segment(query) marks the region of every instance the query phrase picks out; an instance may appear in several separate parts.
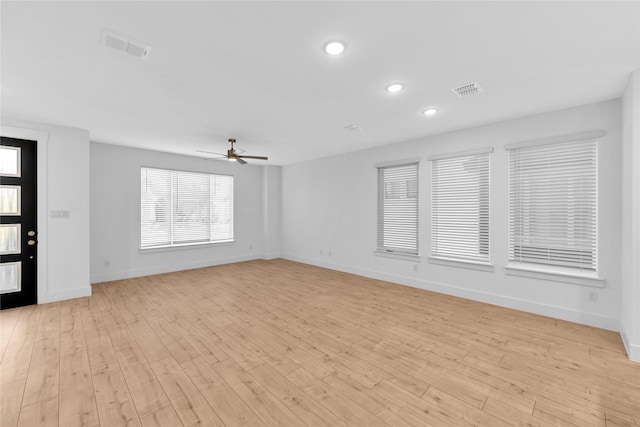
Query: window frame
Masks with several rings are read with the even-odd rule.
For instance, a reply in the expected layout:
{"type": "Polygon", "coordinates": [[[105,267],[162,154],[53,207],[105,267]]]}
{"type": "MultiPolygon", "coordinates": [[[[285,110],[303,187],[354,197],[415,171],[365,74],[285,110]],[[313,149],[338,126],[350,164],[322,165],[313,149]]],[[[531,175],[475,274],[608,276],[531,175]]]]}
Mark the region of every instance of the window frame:
{"type": "MultiPolygon", "coordinates": [[[[178,185],[174,180],[174,174],[194,174],[207,175],[211,184],[211,178],[217,176],[231,178],[230,210],[231,230],[231,237],[226,239],[211,240],[211,231],[209,227],[209,240],[196,241],[143,246],[143,192],[142,183],[140,183],[139,198],[139,223],[140,227],[139,240],[139,253],[147,253],[169,251],[199,247],[231,245],[235,243],[235,176],[231,174],[225,174],[199,171],[174,169],[142,165],[140,168],[140,178],[142,180],[143,170],[148,170],[165,171],[170,173],[169,184],[171,187],[171,200],[168,201],[169,209],[168,214],[169,216],[170,228],[174,227],[173,223],[174,211],[174,185],[178,185]]],[[[214,213],[211,209],[212,201],[210,188],[209,193],[209,225],[214,224],[210,221],[214,213]]],[[[170,232],[171,237],[174,235],[175,230],[170,232]]]]}
{"type": "MultiPolygon", "coordinates": [[[[431,184],[430,188],[431,202],[430,233],[430,254],[428,260],[429,263],[456,267],[468,268],[483,271],[493,271],[493,265],[491,260],[491,154],[494,150],[493,147],[482,148],[450,153],[432,155],[427,158],[431,164],[431,184]],[[483,184],[479,181],[483,178],[486,178],[486,237],[481,236],[483,229],[482,225],[478,225],[478,247],[482,246],[485,239],[486,239],[486,257],[478,256],[470,256],[466,257],[458,256],[452,253],[440,252],[435,252],[436,238],[436,232],[443,233],[443,230],[436,230],[435,220],[437,205],[435,201],[436,194],[434,181],[436,172],[436,162],[454,159],[470,158],[481,155],[486,155],[486,176],[478,176],[478,186],[483,184]]],[[[478,201],[478,222],[482,221],[482,202],[478,201]]],[[[457,176],[448,183],[449,186],[464,175],[457,176]]],[[[454,244],[453,239],[449,244],[454,244]]],[[[443,243],[446,243],[446,239],[443,239],[443,243]]]]}
{"type": "MultiPolygon", "coordinates": [[[[377,197],[376,208],[377,212],[376,229],[376,246],[375,255],[392,258],[416,261],[420,259],[419,251],[420,211],[420,159],[409,159],[380,163],[375,165],[377,174],[377,197]],[[384,243],[384,217],[380,216],[384,214],[384,194],[386,189],[383,176],[383,171],[390,169],[407,167],[409,166],[415,166],[415,190],[411,190],[412,195],[415,191],[415,251],[403,249],[402,247],[385,246],[384,243]]],[[[407,184],[407,192],[410,191],[409,184],[407,184]]]]}
{"type": "MultiPolygon", "coordinates": [[[[599,205],[599,169],[598,165],[599,159],[599,140],[605,133],[599,129],[575,134],[552,137],[538,140],[526,141],[508,144],[504,147],[508,152],[508,166],[509,170],[508,189],[508,204],[509,208],[508,221],[508,262],[505,268],[505,273],[511,275],[597,287],[604,287],[605,281],[599,275],[599,250],[598,246],[599,236],[599,205]],[[535,263],[512,259],[513,248],[512,243],[515,239],[512,228],[513,224],[512,211],[513,198],[512,191],[512,175],[511,171],[513,150],[546,146],[577,144],[590,143],[594,145],[594,168],[592,172],[595,178],[594,192],[590,195],[593,199],[594,234],[592,238],[594,242],[592,255],[595,259],[593,263],[594,269],[584,269],[573,267],[566,267],[553,264],[535,263]]],[[[568,241],[563,238],[563,242],[568,241]]]]}

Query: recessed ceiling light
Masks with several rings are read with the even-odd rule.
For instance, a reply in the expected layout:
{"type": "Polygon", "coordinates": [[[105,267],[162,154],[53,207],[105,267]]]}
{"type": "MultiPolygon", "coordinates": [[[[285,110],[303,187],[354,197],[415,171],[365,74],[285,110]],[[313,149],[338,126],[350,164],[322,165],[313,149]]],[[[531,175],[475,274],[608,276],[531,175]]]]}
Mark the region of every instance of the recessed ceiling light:
{"type": "Polygon", "coordinates": [[[343,53],[346,48],[346,46],[343,42],[339,41],[329,41],[331,42],[327,42],[324,46],[324,50],[327,54],[332,55],[338,55],[342,53],[343,53]]]}
{"type": "Polygon", "coordinates": [[[400,91],[403,89],[403,85],[399,83],[395,83],[391,84],[386,87],[386,91],[390,93],[395,93],[400,91]]]}
{"type": "Polygon", "coordinates": [[[438,111],[438,110],[434,108],[430,108],[423,111],[423,114],[426,116],[431,116],[437,113],[438,111]]]}

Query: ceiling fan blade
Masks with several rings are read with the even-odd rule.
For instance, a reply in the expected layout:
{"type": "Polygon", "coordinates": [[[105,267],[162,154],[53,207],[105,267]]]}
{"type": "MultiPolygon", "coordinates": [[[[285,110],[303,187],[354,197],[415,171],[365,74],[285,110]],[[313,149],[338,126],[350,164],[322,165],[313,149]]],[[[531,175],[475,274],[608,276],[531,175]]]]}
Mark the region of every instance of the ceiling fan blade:
{"type": "Polygon", "coordinates": [[[210,154],[218,155],[221,156],[226,157],[226,154],[221,153],[213,152],[202,150],[196,150],[196,152],[210,154]]]}
{"type": "Polygon", "coordinates": [[[241,158],[237,156],[236,159],[237,162],[243,165],[248,163],[242,159],[241,158]]]}
{"type": "Polygon", "coordinates": [[[268,157],[262,156],[247,156],[243,155],[241,156],[237,156],[235,157],[240,158],[255,159],[260,160],[268,160],[268,157]]]}

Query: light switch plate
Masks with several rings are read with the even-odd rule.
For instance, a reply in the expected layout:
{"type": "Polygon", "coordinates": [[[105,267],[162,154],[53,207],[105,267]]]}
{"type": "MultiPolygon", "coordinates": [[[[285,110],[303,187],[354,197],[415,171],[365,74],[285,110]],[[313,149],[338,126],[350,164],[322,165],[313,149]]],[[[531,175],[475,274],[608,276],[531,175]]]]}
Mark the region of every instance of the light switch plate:
{"type": "Polygon", "coordinates": [[[67,210],[51,210],[50,212],[50,216],[51,218],[62,219],[68,219],[70,216],[70,212],[67,210]]]}

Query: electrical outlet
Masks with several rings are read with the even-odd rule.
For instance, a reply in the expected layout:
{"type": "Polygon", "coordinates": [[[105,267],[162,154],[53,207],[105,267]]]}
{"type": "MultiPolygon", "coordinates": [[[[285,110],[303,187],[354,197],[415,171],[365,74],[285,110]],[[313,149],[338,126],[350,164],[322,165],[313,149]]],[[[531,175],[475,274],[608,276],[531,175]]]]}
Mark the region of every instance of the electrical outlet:
{"type": "Polygon", "coordinates": [[[588,291],[587,294],[587,301],[593,302],[597,302],[598,300],[598,295],[597,291],[588,291]]]}

